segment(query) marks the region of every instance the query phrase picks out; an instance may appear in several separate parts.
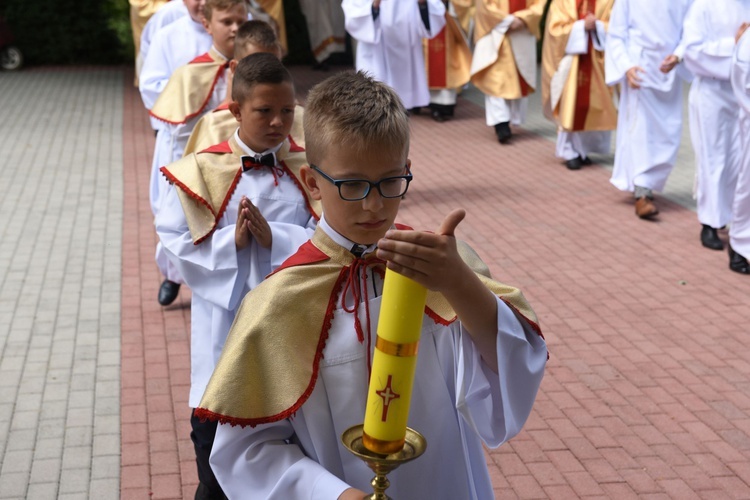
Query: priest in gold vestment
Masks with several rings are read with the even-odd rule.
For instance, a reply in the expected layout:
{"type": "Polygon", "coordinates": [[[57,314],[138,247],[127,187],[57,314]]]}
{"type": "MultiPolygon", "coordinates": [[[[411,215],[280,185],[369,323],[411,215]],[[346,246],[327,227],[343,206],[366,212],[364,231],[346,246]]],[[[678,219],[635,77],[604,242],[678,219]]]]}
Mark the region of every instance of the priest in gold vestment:
{"type": "Polygon", "coordinates": [[[501,144],[506,144],[511,138],[510,124],[519,125],[524,122],[527,105],[527,96],[535,91],[537,83],[536,43],[540,35],[540,22],[545,4],[544,0],[475,0],[474,52],[471,70],[471,82],[485,94],[486,124],[494,127],[498,139],[501,144]]]}
{"type": "Polygon", "coordinates": [[[558,133],[556,155],[563,160],[569,169],[576,170],[589,163],[588,153],[607,153],[610,149],[610,134],[617,126],[617,112],[613,98],[613,90],[606,85],[604,73],[604,46],[610,14],[615,0],[552,0],[548,13],[542,59],[542,94],[544,114],[558,124],[558,133]]]}

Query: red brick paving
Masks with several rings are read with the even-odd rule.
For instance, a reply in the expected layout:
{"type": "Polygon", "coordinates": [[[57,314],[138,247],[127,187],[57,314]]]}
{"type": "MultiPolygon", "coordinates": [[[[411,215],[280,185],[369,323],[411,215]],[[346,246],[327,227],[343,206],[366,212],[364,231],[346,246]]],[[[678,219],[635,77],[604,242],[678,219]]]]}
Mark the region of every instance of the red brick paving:
{"type": "MultiPolygon", "coordinates": [[[[497,498],[750,498],[750,363],[746,360],[750,345],[750,279],[727,270],[727,253],[704,250],[699,243],[695,213],[661,198],[658,222],[643,222],[634,216],[630,198],[608,185],[608,171],[594,166],[570,173],[555,160],[552,142],[519,130],[513,145],[502,147],[494,141],[492,130],[484,126],[482,109],[462,100],[454,120],[438,125],[425,116],[413,117],[411,155],[415,180],[403,205],[401,220],[417,227],[436,228],[445,213],[460,206],[469,214],[459,228],[460,237],[469,241],[489,264],[496,278],[521,287],[537,311],[552,354],[534,411],[522,433],[501,448],[487,453],[497,498]]],[[[197,484],[186,405],[189,381],[189,292],[184,289],[175,305],[162,309],[155,300],[160,279],[153,261],[155,238],[148,201],[148,179],[153,137],[136,91],[126,84],[124,125],[125,183],[122,319],[122,498],[188,498],[197,484]]],[[[298,87],[303,90],[325,75],[293,67],[298,87]]]]}

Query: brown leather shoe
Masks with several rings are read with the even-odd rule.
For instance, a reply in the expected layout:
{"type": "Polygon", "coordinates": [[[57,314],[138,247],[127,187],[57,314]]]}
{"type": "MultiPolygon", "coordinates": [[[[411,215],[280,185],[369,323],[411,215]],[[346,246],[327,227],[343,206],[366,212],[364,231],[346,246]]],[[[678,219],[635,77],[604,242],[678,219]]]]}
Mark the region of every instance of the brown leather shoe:
{"type": "Polygon", "coordinates": [[[658,214],[659,212],[652,199],[648,198],[646,195],[637,199],[635,203],[635,212],[637,216],[643,219],[649,218],[654,216],[658,214]]]}

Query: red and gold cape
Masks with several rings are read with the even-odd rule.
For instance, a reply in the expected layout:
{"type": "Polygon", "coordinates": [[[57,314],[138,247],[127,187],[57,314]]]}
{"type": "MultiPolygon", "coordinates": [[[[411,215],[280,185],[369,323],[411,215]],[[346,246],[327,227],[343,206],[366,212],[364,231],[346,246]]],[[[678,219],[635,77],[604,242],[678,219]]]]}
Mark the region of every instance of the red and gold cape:
{"type": "Polygon", "coordinates": [[[187,64],[178,68],[174,72],[149,113],[152,116],[164,122],[172,124],[182,124],[200,114],[208,104],[216,84],[227,69],[228,60],[219,53],[213,47],[206,53],[197,57],[187,64]]]}
{"type": "MultiPolygon", "coordinates": [[[[309,398],[317,381],[319,368],[340,293],[345,283],[362,263],[318,228],[310,241],[306,243],[276,271],[245,297],[238,311],[218,363],[199,406],[195,412],[196,416],[234,425],[251,426],[278,421],[292,416],[309,398]]],[[[541,335],[535,314],[519,290],[492,280],[483,274],[477,273],[483,283],[516,312],[520,318],[541,335]]],[[[429,291],[425,313],[436,323],[447,325],[456,320],[456,315],[443,295],[429,291]]],[[[462,244],[459,248],[464,259],[474,269],[487,269],[468,245],[462,244]]],[[[374,257],[365,257],[365,263],[374,257]]]]}
{"type": "MultiPolygon", "coordinates": [[[[233,136],[228,140],[210,147],[198,153],[192,153],[173,163],[160,169],[169,182],[176,186],[194,244],[199,244],[214,232],[243,173],[240,157],[245,154],[233,136]]],[[[306,162],[305,151],[289,137],[275,155],[285,174],[289,175],[304,196],[307,207],[313,217],[317,220],[321,212],[320,202],[312,199],[300,180],[300,169],[306,162]]]]}

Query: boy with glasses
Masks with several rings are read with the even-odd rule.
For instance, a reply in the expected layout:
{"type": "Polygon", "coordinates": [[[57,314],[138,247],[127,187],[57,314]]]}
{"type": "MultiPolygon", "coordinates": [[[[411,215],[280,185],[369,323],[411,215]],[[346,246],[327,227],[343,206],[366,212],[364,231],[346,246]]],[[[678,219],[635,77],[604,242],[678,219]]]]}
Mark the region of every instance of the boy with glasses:
{"type": "Polygon", "coordinates": [[[309,91],[304,122],[308,165],[301,169],[301,179],[313,198],[321,202],[324,212],[313,236],[284,265],[245,297],[236,317],[223,353],[195,415],[231,425],[219,425],[211,458],[212,469],[229,497],[362,499],[373,473],[341,444],[340,437],[346,428],[363,422],[372,349],[375,344],[385,265],[429,288],[408,423],[430,442],[423,457],[390,474],[390,493],[396,498],[492,498],[493,491],[481,443],[496,447],[519,432],[529,414],[544,371],[548,353],[534,314],[519,291],[475,272],[467,262],[488,269],[465,244],[459,244],[453,235],[465,212],[454,209],[436,233],[415,231],[393,224],[412,178],[409,151],[409,124],[406,111],[393,89],[360,72],[335,75],[309,91]]]}

